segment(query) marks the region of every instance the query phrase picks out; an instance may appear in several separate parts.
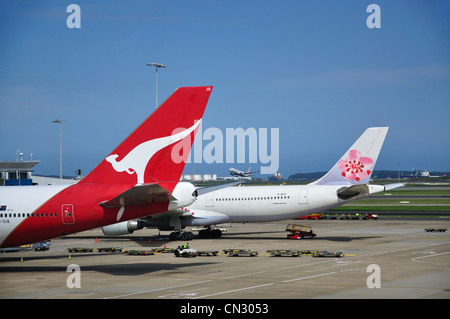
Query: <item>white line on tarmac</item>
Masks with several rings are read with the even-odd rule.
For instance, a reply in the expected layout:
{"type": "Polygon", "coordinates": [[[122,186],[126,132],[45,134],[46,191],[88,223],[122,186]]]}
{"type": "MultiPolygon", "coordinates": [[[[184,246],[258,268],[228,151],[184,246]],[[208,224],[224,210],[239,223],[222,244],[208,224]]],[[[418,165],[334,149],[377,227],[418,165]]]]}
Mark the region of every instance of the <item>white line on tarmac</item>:
{"type": "Polygon", "coordinates": [[[175,297],[180,297],[184,296],[187,297],[191,295],[197,295],[197,292],[201,290],[209,289],[209,287],[206,287],[202,288],[191,290],[180,292],[170,293],[170,294],[158,296],[160,298],[165,298],[170,296],[175,297]]]}
{"type": "Polygon", "coordinates": [[[260,271],[258,272],[250,273],[238,275],[228,277],[220,278],[224,280],[229,279],[241,277],[254,275],[268,272],[266,271],[260,271]]]}
{"type": "Polygon", "coordinates": [[[221,292],[207,295],[202,296],[193,298],[191,299],[198,299],[205,298],[218,295],[230,293],[246,290],[253,289],[266,286],[274,285],[274,283],[266,283],[268,284],[256,285],[258,286],[245,287],[243,288],[226,291],[221,292]]]}
{"type": "Polygon", "coordinates": [[[175,288],[178,288],[186,286],[190,286],[204,283],[213,281],[211,280],[205,280],[207,281],[195,282],[197,283],[192,282],[187,284],[160,288],[143,291],[126,294],[116,296],[106,297],[101,299],[107,299],[122,298],[136,295],[143,294],[160,291],[167,290],[175,288]]]}
{"type": "Polygon", "coordinates": [[[256,272],[250,273],[221,278],[223,280],[235,278],[242,277],[250,276],[263,273],[277,271],[289,269],[298,268],[325,263],[336,261],[333,259],[327,259],[329,260],[317,262],[299,265],[292,266],[279,268],[270,269],[270,270],[256,272]]]}
{"type": "Polygon", "coordinates": [[[322,276],[324,276],[338,273],[336,272],[329,272],[331,273],[327,273],[316,275],[311,276],[296,278],[297,279],[293,279],[282,281],[283,282],[289,282],[301,280],[307,279],[314,278],[322,276]]]}
{"type": "Polygon", "coordinates": [[[423,256],[419,257],[412,258],[413,261],[415,261],[419,259],[433,257],[446,254],[449,254],[450,252],[445,252],[443,253],[428,255],[423,256]]]}

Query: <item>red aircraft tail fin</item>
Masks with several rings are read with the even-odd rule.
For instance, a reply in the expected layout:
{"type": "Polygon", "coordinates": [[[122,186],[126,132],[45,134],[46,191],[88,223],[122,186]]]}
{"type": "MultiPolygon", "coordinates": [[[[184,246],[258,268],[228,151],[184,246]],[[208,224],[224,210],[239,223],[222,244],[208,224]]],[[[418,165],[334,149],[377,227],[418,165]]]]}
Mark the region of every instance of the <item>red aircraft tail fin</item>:
{"type": "Polygon", "coordinates": [[[125,184],[132,186],[151,183],[166,182],[179,182],[197,130],[201,120],[213,86],[205,86],[203,87],[186,87],[178,89],[163,103],[127,138],[87,176],[78,183],[125,184]]]}

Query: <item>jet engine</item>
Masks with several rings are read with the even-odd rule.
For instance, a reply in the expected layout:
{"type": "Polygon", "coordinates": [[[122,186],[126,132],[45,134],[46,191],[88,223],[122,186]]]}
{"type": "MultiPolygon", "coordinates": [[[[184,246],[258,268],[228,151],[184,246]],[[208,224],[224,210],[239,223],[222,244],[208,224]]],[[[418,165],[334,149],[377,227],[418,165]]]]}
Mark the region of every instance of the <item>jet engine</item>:
{"type": "Polygon", "coordinates": [[[176,214],[172,213],[168,214],[165,213],[152,216],[148,221],[145,221],[145,227],[156,227],[160,230],[172,230],[176,228],[171,224],[170,220],[174,218],[179,218],[181,228],[188,226],[207,226],[226,223],[230,221],[230,217],[224,214],[216,212],[204,210],[196,209],[190,209],[188,207],[176,211],[176,214]]]}
{"type": "Polygon", "coordinates": [[[143,228],[142,222],[141,222],[137,220],[130,220],[132,221],[127,221],[114,224],[103,227],[102,228],[104,235],[109,236],[116,236],[121,235],[132,234],[135,230],[139,230],[143,228]]]}
{"type": "Polygon", "coordinates": [[[194,185],[188,182],[179,182],[174,189],[171,195],[171,199],[169,204],[168,211],[173,210],[179,208],[185,207],[191,205],[196,199],[198,195],[197,191],[194,185]]]}

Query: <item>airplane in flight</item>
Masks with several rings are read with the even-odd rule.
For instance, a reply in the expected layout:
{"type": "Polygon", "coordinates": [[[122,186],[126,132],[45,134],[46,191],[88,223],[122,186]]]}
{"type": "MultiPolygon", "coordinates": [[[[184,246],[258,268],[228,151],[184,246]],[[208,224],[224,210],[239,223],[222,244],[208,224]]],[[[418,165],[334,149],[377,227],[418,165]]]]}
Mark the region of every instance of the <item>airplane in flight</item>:
{"type": "Polygon", "coordinates": [[[179,88],[162,104],[106,158],[87,176],[75,184],[69,185],[6,187],[0,187],[0,248],[9,247],[43,241],[73,233],[142,217],[187,206],[194,202],[197,194],[194,184],[179,181],[213,86],[179,88]]]}
{"type": "Polygon", "coordinates": [[[244,172],[234,168],[230,168],[229,171],[232,176],[248,177],[252,174],[256,173],[258,172],[251,172],[251,167],[250,167],[247,172],[244,172]]]}
{"type": "Polygon", "coordinates": [[[169,235],[171,239],[191,240],[194,235],[190,232],[183,232],[183,228],[187,226],[205,226],[199,233],[199,237],[221,237],[221,231],[210,226],[224,223],[249,222],[265,222],[296,218],[323,211],[369,195],[404,186],[402,183],[386,185],[374,185],[369,183],[380,151],[388,131],[387,127],[368,128],[332,168],[328,173],[318,180],[306,185],[252,186],[227,187],[216,190],[206,190],[202,195],[202,189],[198,189],[199,195],[196,201],[192,205],[179,209],[150,216],[145,218],[104,227],[103,232],[107,235],[115,235],[128,234],[145,227],[157,227],[161,230],[176,230],[169,235]]]}

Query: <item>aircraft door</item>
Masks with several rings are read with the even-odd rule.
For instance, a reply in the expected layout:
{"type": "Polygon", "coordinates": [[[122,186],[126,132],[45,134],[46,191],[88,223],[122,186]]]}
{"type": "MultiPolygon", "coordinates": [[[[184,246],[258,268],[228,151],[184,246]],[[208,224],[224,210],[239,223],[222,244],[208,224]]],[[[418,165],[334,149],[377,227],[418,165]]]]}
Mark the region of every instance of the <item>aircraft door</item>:
{"type": "Polygon", "coordinates": [[[62,217],[63,224],[67,224],[67,225],[71,224],[75,224],[74,215],[74,206],[71,204],[63,204],[61,209],[62,217]]]}
{"type": "Polygon", "coordinates": [[[301,204],[308,204],[308,190],[306,189],[300,189],[299,194],[299,198],[298,203],[301,204]]]}

